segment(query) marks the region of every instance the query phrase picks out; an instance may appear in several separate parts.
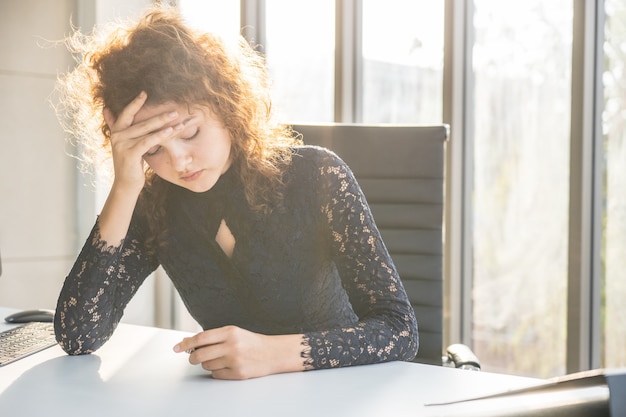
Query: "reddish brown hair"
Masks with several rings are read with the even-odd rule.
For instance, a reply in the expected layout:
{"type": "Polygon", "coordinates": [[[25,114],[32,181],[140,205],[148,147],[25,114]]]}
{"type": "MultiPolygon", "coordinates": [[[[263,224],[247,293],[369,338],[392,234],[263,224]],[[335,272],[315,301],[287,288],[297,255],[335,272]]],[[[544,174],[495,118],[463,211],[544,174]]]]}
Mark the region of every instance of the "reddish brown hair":
{"type": "MultiPolygon", "coordinates": [[[[77,32],[68,41],[68,46],[79,58],[77,68],[59,79],[58,85],[61,120],[79,146],[84,166],[99,166],[101,162],[110,157],[109,130],[102,117],[103,108],[109,108],[116,117],[141,90],[147,92],[149,104],[159,104],[170,101],[182,104],[206,106],[221,119],[231,136],[233,165],[240,176],[248,203],[255,209],[268,212],[274,200],[280,197],[282,168],[291,161],[291,146],[298,143],[289,128],[273,121],[265,61],[242,39],[235,47],[230,47],[219,38],[211,34],[190,29],[175,9],[160,7],[151,9],[134,23],[110,25],[106,36],[94,35],[86,36],[77,32]]],[[[159,193],[159,179],[147,168],[147,191],[154,196],[159,193]]]]}

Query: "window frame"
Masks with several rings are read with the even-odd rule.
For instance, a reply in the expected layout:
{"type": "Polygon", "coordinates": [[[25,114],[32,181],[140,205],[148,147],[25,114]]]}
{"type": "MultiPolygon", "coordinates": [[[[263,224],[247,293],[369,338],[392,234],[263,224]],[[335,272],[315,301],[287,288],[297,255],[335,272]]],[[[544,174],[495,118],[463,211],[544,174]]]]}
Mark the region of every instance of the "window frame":
{"type": "Polygon", "coordinates": [[[601,367],[601,309],[602,265],[601,254],[603,203],[603,166],[604,154],[602,129],[603,89],[602,82],[605,9],[604,0],[584,1],[574,1],[572,76],[572,98],[570,144],[570,187],[567,328],[566,369],[569,373],[601,367]]]}

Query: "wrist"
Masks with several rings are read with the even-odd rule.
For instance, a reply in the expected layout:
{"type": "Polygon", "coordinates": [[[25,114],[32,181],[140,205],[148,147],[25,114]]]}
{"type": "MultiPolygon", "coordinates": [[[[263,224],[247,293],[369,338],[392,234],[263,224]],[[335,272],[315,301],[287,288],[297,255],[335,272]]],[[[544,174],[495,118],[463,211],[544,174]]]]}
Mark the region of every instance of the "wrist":
{"type": "Polygon", "coordinates": [[[100,230],[101,238],[110,245],[117,246],[126,236],[139,194],[141,189],[137,190],[126,187],[122,184],[114,181],[98,219],[100,230]]]}
{"type": "Polygon", "coordinates": [[[272,342],[272,358],[273,368],[271,373],[280,373],[304,371],[305,369],[304,360],[302,356],[302,353],[305,347],[302,343],[303,335],[301,334],[295,334],[291,335],[285,335],[267,336],[273,339],[272,342]]]}
{"type": "Polygon", "coordinates": [[[110,188],[110,194],[123,196],[128,197],[133,197],[136,199],[139,195],[144,186],[145,182],[122,181],[115,178],[110,188]]]}

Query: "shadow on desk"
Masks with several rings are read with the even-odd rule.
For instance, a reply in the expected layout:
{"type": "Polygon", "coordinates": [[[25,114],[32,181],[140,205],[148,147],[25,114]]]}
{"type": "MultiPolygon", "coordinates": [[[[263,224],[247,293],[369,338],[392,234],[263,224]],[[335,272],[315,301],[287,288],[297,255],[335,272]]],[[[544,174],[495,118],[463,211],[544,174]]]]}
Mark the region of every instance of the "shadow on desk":
{"type": "MultiPolygon", "coordinates": [[[[15,415],[24,416],[67,415],[112,416],[111,410],[125,410],[130,415],[154,415],[161,405],[177,392],[175,387],[167,387],[161,383],[162,390],[155,390],[154,384],[146,384],[149,388],[142,387],[140,378],[128,378],[122,373],[105,380],[101,374],[102,360],[98,355],[84,355],[75,357],[63,356],[50,359],[27,370],[0,394],[0,410],[15,410],[15,415]]],[[[197,374],[194,378],[203,378],[197,374]]]]}
{"type": "Polygon", "coordinates": [[[77,361],[73,358],[66,356],[54,358],[33,367],[25,372],[0,394],[0,409],[13,411],[15,415],[33,416],[38,415],[49,415],[50,410],[72,412],[73,403],[82,396],[82,390],[99,390],[106,397],[106,389],[99,375],[98,371],[101,362],[99,357],[89,355],[77,361]]]}
{"type": "MultiPolygon", "coordinates": [[[[331,375],[345,370],[325,370],[294,374],[282,374],[242,381],[216,380],[199,367],[178,362],[177,375],[170,375],[172,383],[167,382],[167,373],[173,369],[169,364],[157,370],[161,364],[152,364],[156,369],[143,375],[141,370],[147,371],[141,359],[112,370],[106,362],[112,358],[92,355],[54,357],[28,369],[0,394],[0,409],[21,417],[66,415],[70,416],[109,417],[118,415],[147,416],[170,416],[202,413],[213,416],[242,416],[259,415],[281,416],[306,414],[316,410],[322,415],[361,416],[380,416],[390,409],[407,408],[401,403],[393,403],[399,386],[404,383],[401,374],[374,373],[372,378],[357,378],[348,387],[344,378],[333,379],[331,375]],[[356,389],[358,397],[353,394],[356,389]]],[[[359,370],[370,369],[375,372],[380,367],[364,365],[359,370]]]]}
{"type": "MultiPolygon", "coordinates": [[[[144,332],[135,336],[138,345],[127,344],[125,348],[105,345],[101,350],[93,354],[70,356],[63,354],[46,360],[27,369],[0,393],[0,410],[10,410],[12,415],[26,416],[87,415],[91,417],[122,415],[164,415],[164,411],[177,416],[177,406],[184,387],[180,382],[187,380],[205,381],[212,379],[208,373],[187,363],[186,355],[177,355],[170,351],[177,338],[164,340],[161,334],[144,332]],[[169,349],[172,363],[163,365],[163,357],[156,358],[154,352],[159,352],[158,356],[163,356],[169,349]],[[151,346],[144,350],[137,346],[151,346]]],[[[51,348],[60,350],[59,346],[51,348]]]]}

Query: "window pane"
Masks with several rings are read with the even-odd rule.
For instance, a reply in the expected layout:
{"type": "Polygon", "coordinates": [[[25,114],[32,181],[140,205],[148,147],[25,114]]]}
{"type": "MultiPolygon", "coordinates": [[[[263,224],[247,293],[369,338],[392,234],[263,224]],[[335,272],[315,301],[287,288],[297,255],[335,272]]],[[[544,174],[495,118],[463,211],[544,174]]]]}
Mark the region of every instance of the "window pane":
{"type": "Polygon", "coordinates": [[[240,0],[178,0],[177,3],[179,9],[189,25],[202,28],[213,33],[217,34],[230,41],[237,39],[240,34],[240,0]]]}
{"type": "Polygon", "coordinates": [[[603,350],[602,367],[626,367],[626,309],[623,305],[626,294],[626,281],[623,276],[626,269],[626,170],[626,105],[626,4],[621,0],[606,0],[605,61],[604,85],[605,103],[603,120],[605,155],[605,211],[603,219],[604,229],[604,295],[603,350]]]}
{"type": "Polygon", "coordinates": [[[473,67],[475,75],[474,181],[473,200],[473,346],[485,370],[542,377],[565,374],[566,327],[568,194],[572,26],[572,0],[531,0],[523,1],[475,0],[473,67]]]}
{"type": "Polygon", "coordinates": [[[442,123],[443,69],[444,2],[434,2],[430,0],[368,0],[363,3],[363,29],[362,52],[363,63],[362,108],[361,121],[373,123],[408,123],[425,124],[442,123]]]}
{"type": "Polygon", "coordinates": [[[266,2],[266,44],[263,49],[266,54],[268,67],[274,83],[273,98],[282,120],[304,122],[332,122],[334,118],[334,44],[335,32],[334,28],[335,12],[333,0],[272,0],[266,2]]]}

